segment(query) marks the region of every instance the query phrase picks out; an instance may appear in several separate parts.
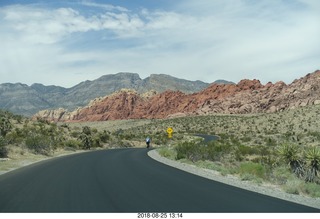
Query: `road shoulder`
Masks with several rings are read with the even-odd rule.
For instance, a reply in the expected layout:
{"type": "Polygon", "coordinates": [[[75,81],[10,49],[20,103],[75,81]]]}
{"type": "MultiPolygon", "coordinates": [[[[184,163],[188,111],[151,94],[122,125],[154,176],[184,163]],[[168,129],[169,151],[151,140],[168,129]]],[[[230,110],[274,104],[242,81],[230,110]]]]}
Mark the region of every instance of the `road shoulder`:
{"type": "Polygon", "coordinates": [[[284,192],[278,188],[274,187],[270,185],[266,186],[260,186],[252,182],[248,181],[243,181],[234,176],[228,175],[223,177],[219,172],[212,170],[200,168],[193,165],[177,162],[164,157],[160,156],[157,150],[151,150],[148,152],[148,156],[157,161],[167,165],[190,173],[196,175],[212,180],[251,191],[270,196],[274,197],[288,201],[304,205],[320,209],[320,198],[314,198],[306,197],[299,195],[289,194],[284,192]]]}

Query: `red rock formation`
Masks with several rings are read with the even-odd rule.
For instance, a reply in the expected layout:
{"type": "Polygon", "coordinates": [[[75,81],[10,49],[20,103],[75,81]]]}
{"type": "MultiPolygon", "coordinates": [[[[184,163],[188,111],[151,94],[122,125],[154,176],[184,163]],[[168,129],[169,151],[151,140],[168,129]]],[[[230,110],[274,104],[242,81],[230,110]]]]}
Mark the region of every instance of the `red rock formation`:
{"type": "Polygon", "coordinates": [[[167,91],[163,93],[157,94],[140,95],[132,90],[122,90],[112,95],[97,99],[93,101],[86,107],[78,109],[73,112],[68,112],[62,109],[41,111],[33,117],[35,118],[40,117],[46,119],[56,121],[97,121],[127,119],[156,118],[163,118],[186,115],[200,115],[218,113],[233,114],[256,113],[265,112],[270,113],[303,106],[315,104],[320,104],[320,71],[316,71],[287,85],[281,81],[274,84],[270,82],[263,86],[259,80],[243,80],[236,84],[213,84],[206,89],[198,93],[191,94],[187,94],[177,91],[167,91]]]}

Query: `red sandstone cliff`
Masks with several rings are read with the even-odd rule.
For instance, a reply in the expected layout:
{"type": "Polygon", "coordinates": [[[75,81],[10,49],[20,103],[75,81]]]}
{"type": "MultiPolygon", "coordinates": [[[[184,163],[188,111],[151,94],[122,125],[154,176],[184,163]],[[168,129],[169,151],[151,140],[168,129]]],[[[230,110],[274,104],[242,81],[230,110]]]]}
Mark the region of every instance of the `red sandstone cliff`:
{"type": "Polygon", "coordinates": [[[213,84],[206,89],[200,92],[192,94],[187,94],[177,91],[168,91],[158,94],[154,92],[150,95],[140,95],[136,92],[132,90],[122,90],[106,97],[93,100],[87,107],[80,108],[72,112],[69,112],[63,109],[42,111],[36,114],[34,118],[41,118],[53,121],[98,121],[128,119],[155,118],[165,118],[175,116],[213,114],[215,113],[238,114],[268,112],[275,112],[307,105],[320,104],[320,71],[316,71],[287,85],[281,81],[274,84],[270,83],[262,85],[259,80],[243,80],[236,84],[213,84]]]}

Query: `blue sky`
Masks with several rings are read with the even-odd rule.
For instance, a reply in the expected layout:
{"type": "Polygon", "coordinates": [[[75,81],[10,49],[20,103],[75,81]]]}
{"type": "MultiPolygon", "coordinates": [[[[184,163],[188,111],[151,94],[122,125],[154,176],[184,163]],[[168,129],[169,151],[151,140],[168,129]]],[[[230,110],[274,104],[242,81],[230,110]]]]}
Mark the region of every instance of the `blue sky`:
{"type": "Polygon", "coordinates": [[[84,80],[93,80],[103,75],[121,72],[136,72],[143,78],[153,74],[166,74],[190,80],[201,80],[209,83],[219,79],[223,79],[238,82],[242,79],[259,79],[262,83],[282,81],[288,83],[320,68],[320,1],[316,0],[191,0],[114,0],[108,1],[96,0],[50,1],[30,0],[0,0],[0,83],[14,83],[19,82],[27,84],[38,83],[71,87],[84,80]]]}

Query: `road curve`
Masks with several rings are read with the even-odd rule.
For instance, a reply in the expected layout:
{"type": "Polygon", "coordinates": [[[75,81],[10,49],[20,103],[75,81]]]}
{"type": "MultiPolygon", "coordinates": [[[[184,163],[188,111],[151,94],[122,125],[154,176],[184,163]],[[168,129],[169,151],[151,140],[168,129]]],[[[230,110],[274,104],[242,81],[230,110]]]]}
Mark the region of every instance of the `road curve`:
{"type": "Polygon", "coordinates": [[[210,213],[225,212],[320,212],[320,210],[237,188],[187,173],[158,162],[147,156],[148,149],[113,149],[77,154],[44,161],[4,174],[0,176],[0,212],[107,212],[111,213],[132,212],[206,212],[210,213]]]}

